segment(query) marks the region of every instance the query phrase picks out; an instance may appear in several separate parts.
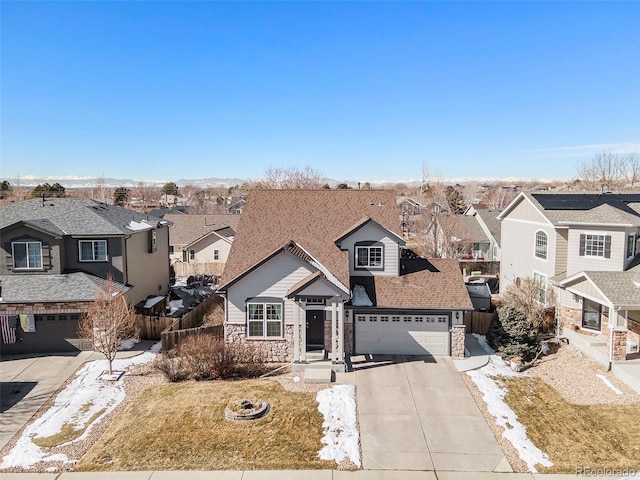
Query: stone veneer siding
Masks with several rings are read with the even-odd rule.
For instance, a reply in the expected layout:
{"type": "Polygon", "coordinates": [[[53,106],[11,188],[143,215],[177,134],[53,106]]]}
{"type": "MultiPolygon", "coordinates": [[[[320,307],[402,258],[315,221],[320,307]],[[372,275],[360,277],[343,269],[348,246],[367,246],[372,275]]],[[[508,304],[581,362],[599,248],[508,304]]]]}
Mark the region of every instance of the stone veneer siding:
{"type": "Polygon", "coordinates": [[[225,342],[230,343],[245,343],[254,346],[263,354],[266,361],[270,362],[283,363],[293,361],[293,325],[285,325],[285,332],[284,338],[270,338],[248,339],[246,336],[246,325],[234,324],[225,324],[224,328],[225,334],[225,342]]]}
{"type": "Polygon", "coordinates": [[[614,329],[612,333],[613,335],[613,361],[619,361],[626,360],[627,336],[627,331],[622,329],[614,329]]]}
{"type": "MultiPolygon", "coordinates": [[[[353,354],[353,324],[349,323],[344,323],[344,336],[343,345],[345,356],[353,354]]],[[[324,331],[324,348],[326,352],[331,352],[331,320],[325,320],[324,331]]]]}
{"type": "Polygon", "coordinates": [[[462,325],[453,325],[451,332],[451,356],[455,359],[463,359],[465,355],[465,343],[466,327],[463,323],[462,325]]]}

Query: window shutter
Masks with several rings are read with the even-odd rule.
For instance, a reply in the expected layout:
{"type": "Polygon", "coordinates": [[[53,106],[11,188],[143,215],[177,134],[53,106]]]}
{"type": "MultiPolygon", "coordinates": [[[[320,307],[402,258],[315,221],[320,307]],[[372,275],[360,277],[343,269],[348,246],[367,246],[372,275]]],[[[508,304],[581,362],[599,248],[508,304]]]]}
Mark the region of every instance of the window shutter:
{"type": "Polygon", "coordinates": [[[604,257],[606,258],[610,258],[611,250],[611,238],[610,234],[605,236],[604,253],[604,257]]]}
{"type": "Polygon", "coordinates": [[[52,267],[51,256],[51,250],[49,244],[42,243],[42,247],[41,245],[42,251],[42,256],[43,268],[46,269],[51,269],[52,267]]]}
{"type": "Polygon", "coordinates": [[[579,254],[580,256],[584,256],[585,254],[586,236],[585,234],[581,234],[580,237],[580,241],[579,254]]]}
{"type": "Polygon", "coordinates": [[[10,242],[6,242],[5,245],[5,254],[6,268],[10,270],[13,268],[12,246],[10,242]]]}

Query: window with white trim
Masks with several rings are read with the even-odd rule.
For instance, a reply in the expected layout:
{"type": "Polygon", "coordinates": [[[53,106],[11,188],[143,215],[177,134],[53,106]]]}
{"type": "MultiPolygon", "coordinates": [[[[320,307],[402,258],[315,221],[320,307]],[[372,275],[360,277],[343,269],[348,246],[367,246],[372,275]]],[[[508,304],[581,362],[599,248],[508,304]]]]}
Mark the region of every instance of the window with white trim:
{"type": "Polygon", "coordinates": [[[611,235],[593,234],[585,233],[580,235],[579,255],[582,256],[597,257],[610,258],[611,250],[611,235]]]}
{"type": "Polygon", "coordinates": [[[214,259],[215,261],[219,260],[219,250],[217,249],[216,248],[213,252],[214,259]]]}
{"type": "Polygon", "coordinates": [[[194,249],[190,249],[189,252],[189,259],[190,261],[194,261],[196,257],[196,250],[194,249]]]}
{"type": "Polygon", "coordinates": [[[107,261],[107,244],[106,240],[79,240],[79,254],[81,262],[88,262],[107,261]]]}
{"type": "Polygon", "coordinates": [[[634,234],[629,234],[627,237],[626,254],[627,258],[631,258],[635,255],[635,251],[636,235],[634,234]]]}
{"type": "Polygon", "coordinates": [[[383,246],[355,246],[356,260],[356,268],[381,268],[383,265],[383,246]]]}
{"type": "Polygon", "coordinates": [[[43,269],[42,256],[42,242],[25,241],[23,242],[12,242],[13,269],[43,269]]]}
{"type": "Polygon", "coordinates": [[[546,301],[546,295],[547,277],[540,273],[534,271],[533,277],[534,281],[539,289],[538,296],[538,300],[543,303],[546,301]]]}
{"type": "Polygon", "coordinates": [[[247,303],[248,330],[248,337],[283,337],[283,305],[279,303],[247,303]]]}
{"type": "Polygon", "coordinates": [[[547,234],[543,231],[537,231],[535,235],[535,257],[546,260],[547,259],[547,255],[548,239],[547,234]]]}

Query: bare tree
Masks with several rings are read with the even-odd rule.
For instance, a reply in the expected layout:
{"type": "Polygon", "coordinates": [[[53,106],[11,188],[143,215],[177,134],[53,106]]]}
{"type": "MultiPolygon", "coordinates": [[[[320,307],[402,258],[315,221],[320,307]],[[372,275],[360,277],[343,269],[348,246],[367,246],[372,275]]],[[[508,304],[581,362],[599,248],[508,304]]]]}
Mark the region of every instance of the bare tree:
{"type": "Polygon", "coordinates": [[[507,288],[502,297],[503,304],[510,306],[522,312],[530,325],[537,329],[541,329],[546,317],[546,313],[551,306],[555,305],[555,294],[552,288],[545,282],[543,283],[531,277],[526,277],[521,279],[507,288]]]}
{"type": "Polygon", "coordinates": [[[133,190],[132,194],[137,201],[135,205],[131,205],[137,207],[146,213],[148,212],[150,205],[159,201],[160,196],[160,192],[159,188],[148,185],[143,182],[138,182],[137,186],[133,190]]]}
{"type": "Polygon", "coordinates": [[[595,190],[603,188],[613,188],[620,185],[623,175],[622,156],[609,151],[596,154],[592,159],[583,161],[578,167],[578,176],[586,190],[595,190]]]}
{"type": "Polygon", "coordinates": [[[633,188],[638,181],[640,181],[640,156],[637,151],[632,153],[627,153],[621,157],[621,172],[626,181],[627,185],[633,188]]]}
{"type": "Polygon", "coordinates": [[[106,356],[109,364],[109,375],[113,372],[112,364],[117,352],[123,341],[136,335],[135,317],[132,312],[113,277],[109,275],[104,286],[100,290],[89,308],[88,313],[79,321],[78,333],[80,337],[92,340],[94,349],[106,356]]]}
{"type": "Polygon", "coordinates": [[[460,215],[456,215],[446,211],[438,211],[432,210],[421,214],[416,221],[416,229],[418,232],[416,236],[417,251],[421,256],[433,258],[458,258],[469,250],[472,243],[470,230],[464,225],[460,215]]]}
{"type": "Polygon", "coordinates": [[[516,194],[514,191],[505,188],[501,185],[496,185],[487,191],[483,197],[483,201],[488,207],[490,209],[497,211],[501,211],[515,198],[516,194]]]}
{"type": "Polygon", "coordinates": [[[105,177],[99,177],[96,181],[96,185],[91,188],[90,194],[90,198],[98,201],[103,203],[107,203],[112,197],[112,193],[111,188],[107,185],[105,177]]]}
{"type": "Polygon", "coordinates": [[[292,166],[288,167],[268,167],[263,178],[246,182],[245,187],[249,189],[261,188],[274,189],[321,189],[325,187],[322,182],[323,174],[309,166],[302,169],[292,166]]]}

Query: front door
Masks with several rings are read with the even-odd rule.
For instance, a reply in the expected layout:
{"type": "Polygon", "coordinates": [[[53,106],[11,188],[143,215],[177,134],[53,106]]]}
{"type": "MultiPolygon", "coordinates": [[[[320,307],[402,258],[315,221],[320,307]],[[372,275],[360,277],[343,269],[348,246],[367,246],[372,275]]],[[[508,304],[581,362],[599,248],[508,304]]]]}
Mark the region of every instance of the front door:
{"type": "Polygon", "coordinates": [[[306,332],[307,350],[320,349],[324,349],[324,311],[318,310],[308,310],[306,313],[306,332]]]}

